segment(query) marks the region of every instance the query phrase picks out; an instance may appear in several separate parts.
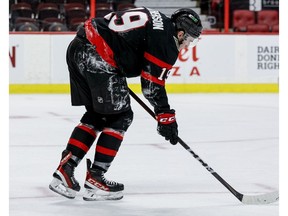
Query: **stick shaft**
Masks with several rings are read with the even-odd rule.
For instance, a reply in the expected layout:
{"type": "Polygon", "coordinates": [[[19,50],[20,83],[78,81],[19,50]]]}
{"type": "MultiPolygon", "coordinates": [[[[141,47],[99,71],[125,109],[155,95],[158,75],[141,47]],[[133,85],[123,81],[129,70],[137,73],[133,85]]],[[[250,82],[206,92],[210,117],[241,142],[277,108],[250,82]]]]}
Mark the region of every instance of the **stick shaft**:
{"type": "MultiPolygon", "coordinates": [[[[202,165],[203,166],[223,185],[239,200],[242,201],[243,197],[243,194],[242,194],[237,191],[230,185],[219,175],[206,163],[184,142],[180,137],[178,137],[178,141],[188,152],[192,154],[193,157],[199,161],[202,165]]],[[[129,87],[129,92],[130,94],[155,120],[156,118],[155,114],[133,91],[132,91],[129,87]]]]}

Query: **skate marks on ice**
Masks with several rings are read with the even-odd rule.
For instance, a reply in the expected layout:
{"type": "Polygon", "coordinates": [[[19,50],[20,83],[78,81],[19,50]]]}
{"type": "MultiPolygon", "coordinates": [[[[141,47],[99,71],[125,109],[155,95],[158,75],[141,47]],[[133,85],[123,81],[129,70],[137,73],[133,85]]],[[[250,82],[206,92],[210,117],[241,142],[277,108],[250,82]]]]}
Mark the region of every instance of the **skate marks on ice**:
{"type": "MultiPolygon", "coordinates": [[[[139,105],[131,103],[135,114],[134,120],[126,135],[123,143],[107,177],[125,183],[124,198],[118,201],[111,201],[85,202],[82,197],[84,191],[83,187],[86,169],[85,163],[81,163],[74,174],[82,188],[74,200],[69,200],[55,194],[48,188],[53,173],[59,162],[60,154],[66,144],[67,140],[83,111],[82,107],[70,107],[70,100],[69,95],[10,95],[10,216],[49,216],[62,215],[77,216],[81,215],[90,216],[100,215],[107,216],[140,216],[144,215],[161,216],[189,215],[206,216],[253,216],[257,215],[266,216],[279,216],[278,203],[260,206],[248,206],[241,203],[218,182],[189,154],[179,145],[173,146],[166,142],[156,133],[156,124],[139,105]]],[[[170,102],[177,111],[177,120],[179,124],[179,136],[225,179],[241,193],[255,195],[271,192],[278,189],[278,98],[276,94],[259,95],[255,94],[249,95],[242,94],[206,95],[172,95],[170,102]]],[[[93,159],[93,151],[86,156],[93,159]]]]}
{"type": "Polygon", "coordinates": [[[91,202],[83,201],[82,197],[78,196],[73,200],[64,199],[61,197],[51,197],[32,199],[19,199],[17,204],[16,200],[10,200],[10,209],[13,209],[9,215],[20,216],[24,213],[32,216],[41,215],[57,216],[70,215],[74,216],[78,215],[93,216],[97,215],[110,216],[145,216],[149,215],[156,216],[176,216],[174,215],[189,216],[193,215],[202,216],[229,216],[233,215],[238,216],[253,216],[257,215],[270,216],[279,216],[277,203],[263,206],[249,206],[239,203],[236,204],[231,198],[227,203],[227,193],[210,193],[204,194],[200,193],[182,194],[164,194],[135,194],[125,194],[123,199],[118,201],[101,201],[91,202]],[[32,201],[34,204],[30,205],[32,201]]]}
{"type": "MultiPolygon", "coordinates": [[[[209,175],[206,175],[206,170],[199,166],[197,162],[193,163],[193,158],[187,157],[182,152],[181,148],[173,149],[173,146],[162,149],[158,148],[153,145],[134,146],[129,145],[122,149],[117,163],[111,169],[110,175],[116,180],[120,180],[125,184],[124,199],[117,201],[105,201],[89,202],[83,201],[83,197],[84,190],[83,186],[85,173],[85,165],[81,164],[75,175],[79,181],[82,188],[81,192],[77,194],[75,200],[69,200],[59,195],[52,193],[48,188],[51,176],[58,161],[53,152],[60,152],[61,147],[44,147],[47,156],[43,157],[44,163],[38,158],[34,157],[34,159],[40,162],[38,164],[33,161],[27,161],[26,165],[20,170],[12,172],[19,177],[11,180],[13,188],[11,188],[10,211],[10,216],[18,216],[23,215],[40,216],[45,215],[49,216],[56,215],[63,216],[63,211],[67,212],[70,216],[78,216],[82,214],[94,216],[96,214],[107,216],[126,215],[135,215],[142,216],[151,215],[172,216],[179,215],[188,216],[193,212],[200,216],[231,216],[231,214],[242,216],[253,216],[257,215],[270,216],[278,216],[278,204],[276,203],[259,207],[260,206],[246,206],[242,204],[229,192],[209,175]],[[26,175],[33,172],[39,164],[44,168],[42,173],[40,172],[30,175],[26,175]],[[55,156],[55,165],[49,165],[53,163],[48,161],[55,156]],[[136,155],[135,151],[140,151],[142,155],[136,155]],[[132,166],[131,161],[136,161],[132,166]],[[149,155],[149,161],[147,161],[147,155],[149,155]]],[[[260,178],[251,176],[237,181],[240,177],[236,173],[227,171],[225,167],[223,172],[233,184],[240,188],[243,193],[261,194],[261,193],[275,190],[275,183],[272,176],[264,181],[259,180],[267,175],[261,173],[260,178]],[[259,185],[256,183],[249,184],[252,180],[267,183],[259,185]]],[[[42,148],[27,147],[21,148],[12,147],[11,149],[18,149],[18,159],[21,152],[26,152],[30,155],[36,155],[42,148]]]]}

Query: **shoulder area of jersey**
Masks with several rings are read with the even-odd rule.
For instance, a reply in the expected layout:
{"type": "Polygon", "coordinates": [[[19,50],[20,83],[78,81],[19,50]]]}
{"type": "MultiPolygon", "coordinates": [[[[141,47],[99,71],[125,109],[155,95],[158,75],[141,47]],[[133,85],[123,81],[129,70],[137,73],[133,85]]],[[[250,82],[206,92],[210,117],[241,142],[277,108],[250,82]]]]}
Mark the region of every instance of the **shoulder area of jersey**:
{"type": "Polygon", "coordinates": [[[154,30],[159,30],[163,31],[164,29],[164,25],[163,18],[166,17],[166,16],[159,11],[154,9],[146,8],[149,12],[151,16],[152,20],[151,19],[153,31],[154,30]]]}

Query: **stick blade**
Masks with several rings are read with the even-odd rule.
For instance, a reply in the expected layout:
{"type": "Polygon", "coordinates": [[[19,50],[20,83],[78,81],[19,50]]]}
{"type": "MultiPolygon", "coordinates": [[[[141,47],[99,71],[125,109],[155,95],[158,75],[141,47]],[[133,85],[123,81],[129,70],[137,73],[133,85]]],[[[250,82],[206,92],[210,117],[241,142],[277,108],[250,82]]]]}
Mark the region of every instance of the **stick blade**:
{"type": "Polygon", "coordinates": [[[243,197],[241,201],[242,203],[250,205],[258,205],[269,204],[275,202],[279,200],[279,191],[269,193],[260,195],[243,195],[243,197]]]}

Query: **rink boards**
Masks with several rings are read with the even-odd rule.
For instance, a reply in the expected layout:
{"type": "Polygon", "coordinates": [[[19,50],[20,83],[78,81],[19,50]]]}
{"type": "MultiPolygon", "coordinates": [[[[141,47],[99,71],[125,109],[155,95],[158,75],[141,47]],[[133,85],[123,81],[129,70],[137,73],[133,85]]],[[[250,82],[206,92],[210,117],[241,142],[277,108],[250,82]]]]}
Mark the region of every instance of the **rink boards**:
{"type": "MultiPolygon", "coordinates": [[[[279,36],[274,34],[264,35],[258,35],[242,34],[238,35],[226,34],[216,35],[202,35],[200,41],[196,47],[181,50],[177,61],[171,70],[167,82],[167,91],[175,93],[212,92],[278,92],[279,66],[279,36]]],[[[69,33],[51,34],[42,33],[32,34],[10,33],[9,50],[10,64],[9,62],[10,93],[68,93],[70,89],[69,84],[69,77],[66,62],[66,49],[70,41],[74,38],[74,34],[69,33]]],[[[130,86],[135,92],[140,92],[140,79],[138,78],[127,79],[130,86]]]]}

